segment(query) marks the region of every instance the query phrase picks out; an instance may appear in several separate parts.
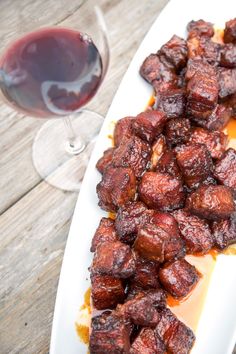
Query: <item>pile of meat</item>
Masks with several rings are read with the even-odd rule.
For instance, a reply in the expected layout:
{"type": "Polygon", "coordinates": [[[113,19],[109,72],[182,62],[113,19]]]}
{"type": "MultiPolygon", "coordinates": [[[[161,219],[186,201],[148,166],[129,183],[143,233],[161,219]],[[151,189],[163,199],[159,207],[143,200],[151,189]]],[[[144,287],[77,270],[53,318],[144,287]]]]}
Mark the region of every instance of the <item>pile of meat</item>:
{"type": "Polygon", "coordinates": [[[217,43],[212,40],[214,33],[213,25],[202,20],[189,22],[187,40],[174,36],[156,53],[147,57],[141,67],[140,74],[154,87],[156,100],[155,105],[134,117],[126,117],[119,120],[114,130],[114,147],[108,149],[97,163],[97,168],[102,174],[101,182],[97,186],[99,206],[106,211],[116,213],[115,219],[102,218],[93,238],[91,247],[94,257],[91,267],[92,299],[93,306],[98,311],[92,319],[90,341],[90,354],[117,354],[121,353],[140,354],[188,354],[196,340],[192,330],[179,320],[165,304],[168,293],[176,299],[183,299],[191,292],[201,277],[197,269],[183,258],[188,254],[206,254],[213,248],[221,250],[236,241],[236,224],[234,219],[236,187],[236,151],[231,148],[227,149],[228,138],[221,130],[227,123],[236,110],[236,19],[227,22],[224,34],[224,43],[217,43]]]}

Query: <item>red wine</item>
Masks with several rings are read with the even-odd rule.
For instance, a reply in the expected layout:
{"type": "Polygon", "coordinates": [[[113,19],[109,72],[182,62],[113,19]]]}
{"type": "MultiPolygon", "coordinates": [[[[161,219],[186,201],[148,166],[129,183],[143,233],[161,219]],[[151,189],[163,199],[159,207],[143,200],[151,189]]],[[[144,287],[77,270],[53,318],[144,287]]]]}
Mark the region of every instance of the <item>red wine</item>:
{"type": "Polygon", "coordinates": [[[29,115],[33,115],[39,117],[47,117],[61,115],[65,115],[78,109],[89,101],[95,94],[101,82],[102,76],[102,61],[98,50],[92,41],[88,36],[73,30],[62,28],[47,28],[33,32],[15,41],[7,49],[0,60],[0,70],[2,70],[5,85],[1,88],[4,96],[15,108],[29,115]]]}

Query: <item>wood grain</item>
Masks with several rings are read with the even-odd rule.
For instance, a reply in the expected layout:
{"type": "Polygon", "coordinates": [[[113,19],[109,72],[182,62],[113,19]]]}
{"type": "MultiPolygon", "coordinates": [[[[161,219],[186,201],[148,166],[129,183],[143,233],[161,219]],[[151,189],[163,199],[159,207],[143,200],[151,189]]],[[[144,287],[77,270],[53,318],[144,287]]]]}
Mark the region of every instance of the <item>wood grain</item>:
{"type": "MultiPolygon", "coordinates": [[[[34,168],[31,156],[32,143],[38,129],[42,125],[43,121],[17,114],[2,102],[0,106],[0,187],[1,191],[0,206],[0,318],[0,354],[17,353],[48,353],[53,312],[58,280],[64,249],[72,215],[77,197],[77,193],[65,193],[50,186],[41,180],[34,168]]],[[[100,0],[99,2],[104,12],[109,32],[111,59],[109,70],[106,78],[97,96],[89,107],[102,114],[106,114],[113,97],[126,70],[130,61],[148,29],[168,0],[151,0],[147,2],[135,0],[100,0]]],[[[33,29],[42,24],[49,25],[71,23],[78,11],[80,1],[70,0],[20,0],[5,0],[0,2],[1,23],[0,34],[0,51],[15,36],[33,29]]]]}

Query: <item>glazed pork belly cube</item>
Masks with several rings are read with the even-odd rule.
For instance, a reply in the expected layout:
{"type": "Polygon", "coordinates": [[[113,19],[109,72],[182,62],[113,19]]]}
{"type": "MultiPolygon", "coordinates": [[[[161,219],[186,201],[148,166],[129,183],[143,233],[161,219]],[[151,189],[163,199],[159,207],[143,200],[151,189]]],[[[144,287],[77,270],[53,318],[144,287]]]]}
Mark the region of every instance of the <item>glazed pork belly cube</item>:
{"type": "Polygon", "coordinates": [[[146,206],[140,201],[136,201],[134,202],[130,202],[119,208],[116,216],[115,225],[116,230],[119,238],[122,242],[129,243],[133,243],[139,228],[142,225],[149,222],[153,212],[152,210],[148,210],[146,206]]]}
{"type": "Polygon", "coordinates": [[[147,81],[153,85],[155,82],[160,84],[163,83],[167,83],[171,82],[172,83],[177,82],[177,75],[176,77],[174,66],[169,63],[165,60],[161,60],[159,56],[156,54],[150,54],[144,61],[140,69],[140,75],[147,81]]]}
{"type": "Polygon", "coordinates": [[[170,120],[166,123],[165,130],[166,134],[166,138],[169,144],[174,145],[185,143],[189,140],[191,133],[191,127],[189,119],[185,118],[175,118],[170,120]]]}
{"type": "Polygon", "coordinates": [[[156,105],[155,103],[155,108],[164,112],[166,115],[168,119],[179,117],[184,115],[185,111],[186,101],[186,94],[184,89],[178,88],[170,88],[170,89],[163,91],[160,92],[157,96],[156,105]]]}
{"type": "Polygon", "coordinates": [[[134,248],[137,253],[142,257],[151,261],[163,262],[175,258],[179,258],[184,257],[185,253],[184,242],[180,237],[174,237],[158,225],[152,224],[147,224],[139,229],[137,237],[134,244],[134,248]]]}
{"type": "Polygon", "coordinates": [[[185,324],[178,320],[178,318],[167,308],[163,308],[160,313],[161,318],[155,330],[156,332],[163,341],[166,346],[168,353],[175,354],[189,354],[194,344],[195,338],[194,334],[191,329],[186,326],[185,324]]]}
{"type": "Polygon", "coordinates": [[[187,28],[188,34],[188,38],[199,36],[204,36],[210,38],[214,35],[214,31],[213,24],[205,21],[201,19],[196,21],[193,20],[188,23],[187,28]]]}
{"type": "Polygon", "coordinates": [[[226,149],[226,148],[228,141],[228,137],[223,132],[217,131],[210,131],[203,128],[194,128],[192,131],[191,137],[190,138],[189,143],[198,144],[204,144],[210,153],[212,158],[217,159],[221,158],[222,155],[226,149]]]}
{"type": "Polygon", "coordinates": [[[177,179],[181,180],[182,175],[178,166],[174,152],[172,150],[168,150],[166,151],[165,151],[158,162],[156,170],[157,172],[166,173],[176,178],[177,179]]]}
{"type": "Polygon", "coordinates": [[[136,258],[136,269],[135,274],[132,280],[132,286],[139,287],[143,289],[158,288],[159,288],[158,276],[159,264],[160,263],[150,261],[143,258],[141,258],[137,253],[136,258]]]}
{"type": "Polygon", "coordinates": [[[99,201],[99,206],[103,209],[107,211],[116,211],[118,207],[134,199],[136,190],[136,178],[132,169],[130,168],[120,167],[116,168],[116,167],[109,166],[105,171],[102,178],[101,182],[97,186],[97,193],[99,201]]]}
{"type": "Polygon", "coordinates": [[[200,58],[191,58],[193,59],[189,59],[187,63],[187,68],[185,77],[186,81],[189,81],[195,74],[197,72],[203,75],[216,75],[216,72],[214,67],[202,59],[200,58]]]}
{"type": "Polygon", "coordinates": [[[90,251],[94,253],[96,249],[99,244],[102,243],[112,242],[118,240],[118,236],[117,236],[114,224],[114,220],[111,220],[113,219],[103,217],[100,222],[98,228],[97,228],[92,240],[90,251]]]}
{"type": "Polygon", "coordinates": [[[118,353],[123,354],[129,354],[130,346],[130,340],[129,336],[130,332],[130,325],[126,323],[126,320],[119,314],[115,312],[106,311],[102,313],[102,314],[92,318],[91,327],[90,341],[89,348],[90,354],[105,354],[103,353],[116,354],[118,353]]]}
{"type": "Polygon", "coordinates": [[[224,37],[224,41],[225,43],[229,43],[231,42],[236,43],[236,18],[231,20],[230,20],[225,24],[224,37]]]}
{"type": "Polygon", "coordinates": [[[221,51],[222,45],[218,43],[214,42],[210,39],[206,37],[205,37],[195,36],[197,37],[192,37],[187,40],[188,52],[188,56],[190,59],[194,59],[194,58],[198,59],[202,59],[206,62],[214,66],[216,66],[219,64],[220,60],[221,51]]]}
{"type": "Polygon", "coordinates": [[[134,255],[129,246],[124,244],[119,241],[114,241],[116,242],[103,243],[98,246],[95,253],[92,265],[91,272],[92,275],[110,275],[114,277],[119,278],[125,279],[130,277],[134,275],[135,271],[135,259],[134,255]]]}
{"type": "Polygon", "coordinates": [[[212,229],[214,240],[214,244],[217,249],[222,250],[229,246],[231,244],[236,243],[236,223],[235,214],[233,214],[230,219],[218,221],[214,221],[212,224],[212,229]]]}
{"type": "Polygon", "coordinates": [[[195,286],[199,280],[199,275],[195,267],[189,263],[184,259],[176,260],[166,264],[160,269],[159,274],[159,278],[161,283],[166,291],[170,293],[173,297],[177,298],[181,298],[187,296],[192,290],[195,286]]]}
{"type": "Polygon", "coordinates": [[[211,231],[207,222],[194,215],[193,215],[188,212],[184,210],[177,210],[172,213],[173,217],[174,216],[178,223],[179,228],[181,235],[185,242],[186,246],[186,252],[192,254],[204,254],[208,252],[213,246],[213,237],[211,231]]]}
{"type": "Polygon", "coordinates": [[[180,232],[177,221],[176,220],[170,213],[168,213],[156,211],[153,215],[150,222],[160,227],[166,231],[171,237],[172,238],[179,238],[180,234],[180,232]]]}
{"type": "Polygon", "coordinates": [[[160,111],[154,110],[148,110],[146,111],[141,113],[137,115],[138,116],[134,119],[133,126],[134,133],[142,139],[150,143],[152,143],[156,137],[161,134],[165,123],[166,123],[166,117],[164,113],[160,111]]]}
{"type": "Polygon", "coordinates": [[[186,206],[189,211],[194,214],[200,217],[205,218],[209,220],[215,220],[226,219],[230,217],[235,210],[233,195],[231,189],[225,186],[219,185],[210,185],[208,186],[205,185],[198,187],[198,189],[189,196],[186,202],[186,206]]]}
{"type": "Polygon", "coordinates": [[[218,68],[218,73],[219,93],[219,97],[222,99],[226,97],[235,93],[236,93],[236,68],[231,69],[220,67],[222,68],[218,68]]]}
{"type": "Polygon", "coordinates": [[[205,145],[201,144],[189,144],[187,145],[181,145],[176,148],[176,159],[182,173],[183,178],[186,184],[190,188],[195,188],[212,173],[213,168],[213,164],[211,156],[205,145]]]}
{"type": "Polygon", "coordinates": [[[142,294],[142,295],[150,297],[154,307],[155,307],[158,309],[165,307],[167,302],[167,295],[165,291],[162,288],[152,289],[145,290],[132,284],[131,284],[128,289],[126,301],[128,301],[135,298],[138,295],[142,294]]]}
{"type": "Polygon", "coordinates": [[[230,109],[231,115],[235,120],[236,112],[236,93],[232,95],[227,97],[228,98],[224,99],[224,104],[228,109],[229,111],[230,109]]]}
{"type": "Polygon", "coordinates": [[[129,117],[125,117],[117,121],[114,130],[114,135],[113,133],[114,139],[114,145],[117,147],[121,142],[123,138],[130,138],[133,134],[132,126],[134,117],[133,117],[127,116],[129,117]]]}
{"type": "Polygon", "coordinates": [[[218,85],[216,73],[211,75],[210,74],[206,75],[201,74],[200,72],[196,72],[194,76],[188,81],[187,88],[187,113],[192,116],[199,118],[205,119],[210,116],[217,103],[219,90],[219,85],[218,85]]]}
{"type": "Polygon", "coordinates": [[[143,176],[140,183],[139,188],[139,197],[148,207],[156,209],[163,211],[173,210],[179,208],[184,205],[185,196],[182,185],[181,181],[167,174],[156,172],[146,172],[143,176]]]}
{"type": "Polygon", "coordinates": [[[191,118],[194,123],[198,126],[211,130],[221,130],[226,126],[230,119],[232,114],[232,109],[223,104],[217,104],[217,105],[211,114],[207,119],[195,118],[191,118]]]}
{"type": "Polygon", "coordinates": [[[140,332],[132,344],[130,350],[129,354],[141,354],[139,353],[146,354],[165,354],[166,350],[165,346],[163,342],[157,334],[154,329],[150,328],[142,328],[140,332]]]}
{"type": "Polygon", "coordinates": [[[145,296],[145,294],[140,293],[137,295],[132,299],[125,302],[124,304],[117,307],[117,311],[123,315],[126,318],[136,325],[154,327],[156,326],[159,320],[159,314],[153,303],[153,301],[151,297],[147,296],[145,296]]]}
{"type": "Polygon", "coordinates": [[[224,67],[231,68],[235,68],[236,66],[236,44],[229,43],[225,45],[224,45],[222,49],[221,50],[220,61],[220,65],[224,67]]]}
{"type": "Polygon", "coordinates": [[[113,158],[112,162],[115,167],[128,167],[132,168],[134,172],[136,177],[141,177],[146,168],[151,156],[151,150],[149,144],[138,137],[134,136],[128,139],[123,139],[119,146],[115,150],[113,154],[113,158]]]}
{"type": "Polygon", "coordinates": [[[92,302],[94,307],[98,310],[102,310],[116,307],[117,304],[123,302],[125,298],[125,293],[123,285],[121,280],[108,275],[96,275],[91,277],[91,282],[92,286],[91,291],[92,302]]]}
{"type": "Polygon", "coordinates": [[[217,180],[221,183],[233,189],[234,195],[236,192],[236,151],[232,148],[228,148],[225,152],[221,158],[221,159],[216,162],[215,166],[214,175],[217,180]]]}
{"type": "Polygon", "coordinates": [[[97,161],[96,167],[98,171],[102,174],[103,174],[106,168],[110,165],[111,165],[113,156],[114,148],[110,148],[106,150],[105,150],[102,157],[97,161]]]}
{"type": "Polygon", "coordinates": [[[187,45],[185,40],[181,38],[176,35],[174,35],[167,43],[162,46],[159,52],[158,52],[160,56],[164,56],[170,63],[172,63],[176,70],[179,70],[185,66],[187,61],[187,45]]]}
{"type": "Polygon", "coordinates": [[[165,136],[161,134],[157,139],[152,146],[151,158],[150,165],[151,170],[153,170],[155,169],[160,158],[164,152],[167,148],[165,136]]]}

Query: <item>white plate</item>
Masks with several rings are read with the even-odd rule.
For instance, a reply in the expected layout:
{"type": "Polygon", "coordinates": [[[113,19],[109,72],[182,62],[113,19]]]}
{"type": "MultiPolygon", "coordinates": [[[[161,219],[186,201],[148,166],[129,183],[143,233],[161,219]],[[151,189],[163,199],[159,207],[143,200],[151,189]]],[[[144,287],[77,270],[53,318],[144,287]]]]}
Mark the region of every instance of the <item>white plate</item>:
{"type": "MultiPolygon", "coordinates": [[[[219,27],[224,27],[224,22],[236,16],[236,5],[235,0],[218,1],[214,0],[172,0],[164,9],[153,25],[140,46],[129,67],[116,94],[103,125],[96,147],[93,153],[86,172],[75,210],[68,239],[63,262],[56,301],[51,340],[50,354],[87,354],[87,346],[80,342],[75,330],[75,323],[79,308],[83,302],[85,292],[90,285],[88,268],[92,258],[89,250],[92,237],[101,217],[107,215],[97,207],[96,184],[100,181],[100,176],[95,167],[96,162],[103,152],[111,144],[107,136],[112,130],[112,122],[127,115],[135,115],[144,110],[152,92],[151,86],[144,82],[138,74],[139,68],[145,57],[156,50],[174,34],[185,36],[186,25],[190,20],[202,18],[215,24],[219,27]]],[[[236,294],[236,257],[221,255],[218,259],[211,281],[206,301],[196,335],[197,339],[192,354],[231,354],[236,340],[236,308],[235,304],[236,294]]]]}

